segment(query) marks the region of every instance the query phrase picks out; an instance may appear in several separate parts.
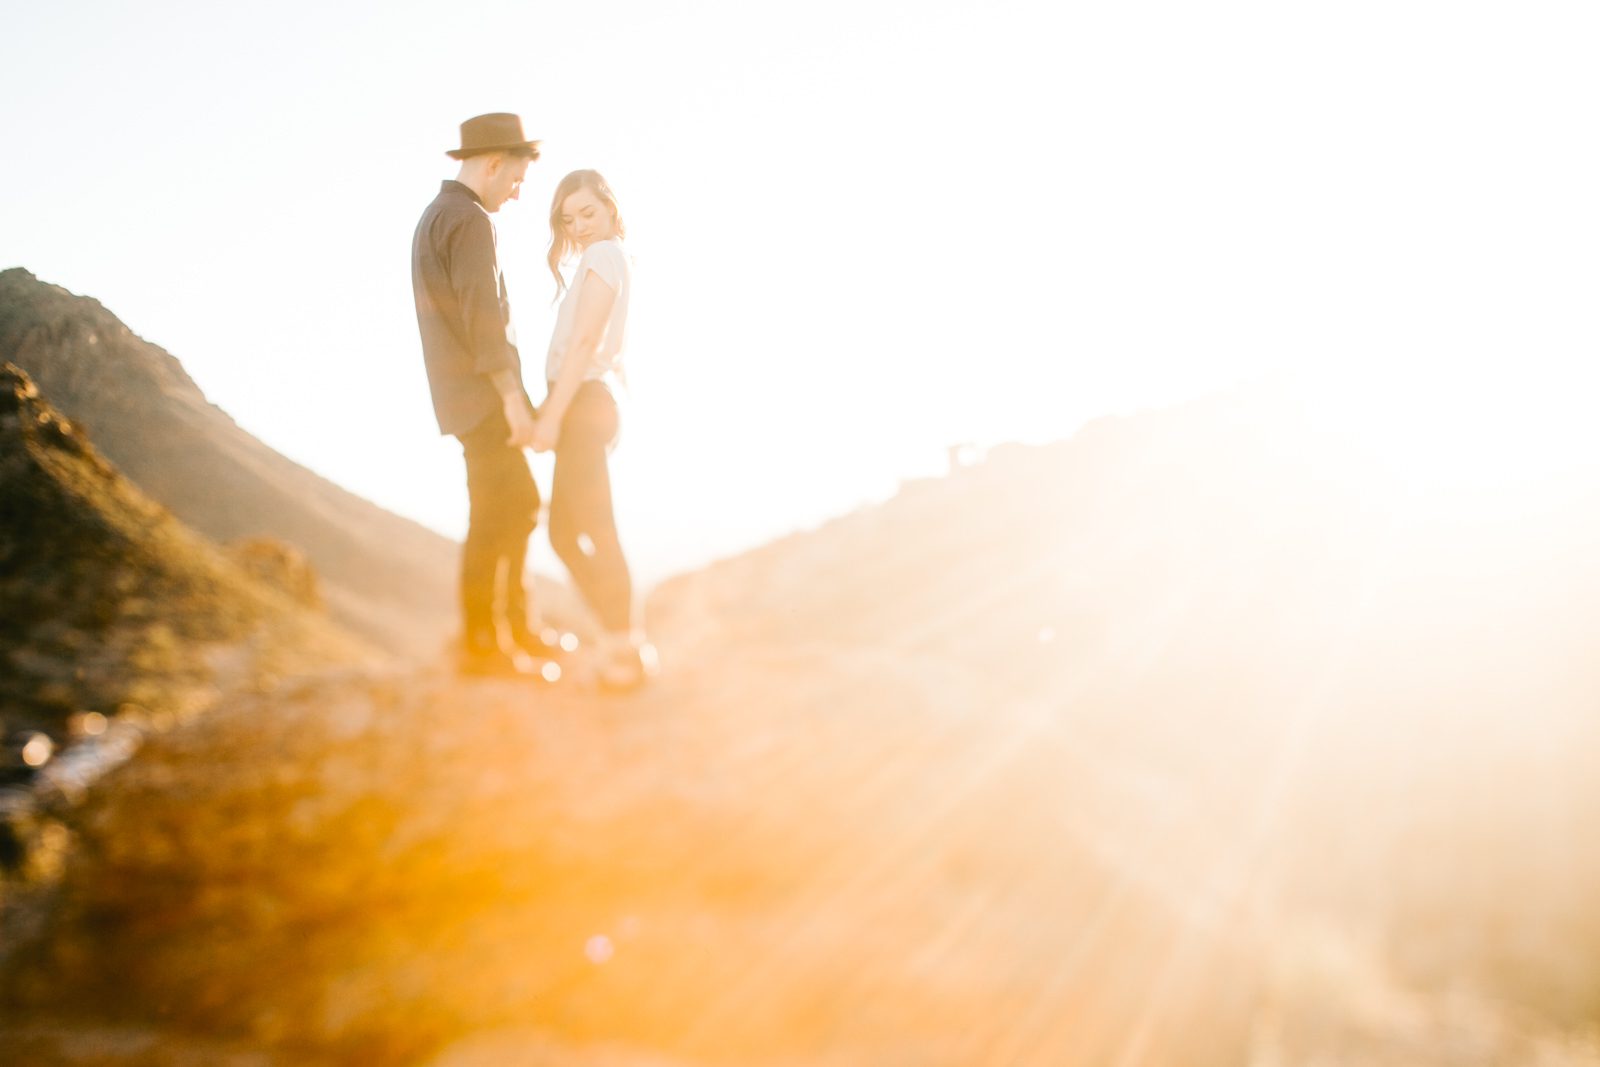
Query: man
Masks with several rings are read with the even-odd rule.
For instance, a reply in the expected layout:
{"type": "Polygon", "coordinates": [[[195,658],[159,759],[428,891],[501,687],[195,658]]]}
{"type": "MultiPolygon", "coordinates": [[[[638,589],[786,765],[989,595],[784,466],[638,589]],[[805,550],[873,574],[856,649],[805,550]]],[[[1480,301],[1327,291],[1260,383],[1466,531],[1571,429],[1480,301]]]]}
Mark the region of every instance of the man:
{"type": "Polygon", "coordinates": [[[505,283],[497,261],[495,231],[490,216],[517,196],[529,165],[539,157],[539,142],[525,138],[518,115],[494,112],[461,123],[461,146],[446,153],[461,164],[456,180],[446,180],[418,224],[412,245],[412,272],[415,301],[429,384],[440,433],[457,436],[463,446],[469,494],[469,527],[462,556],[460,590],[463,631],[458,669],[465,674],[533,676],[529,656],[547,658],[553,651],[529,625],[524,576],[527,545],[541,501],[523,450],[534,438],[534,409],[523,384],[505,283]],[[496,619],[496,579],[504,584],[503,615],[496,619]],[[499,623],[503,621],[510,648],[502,646],[499,623]]]}

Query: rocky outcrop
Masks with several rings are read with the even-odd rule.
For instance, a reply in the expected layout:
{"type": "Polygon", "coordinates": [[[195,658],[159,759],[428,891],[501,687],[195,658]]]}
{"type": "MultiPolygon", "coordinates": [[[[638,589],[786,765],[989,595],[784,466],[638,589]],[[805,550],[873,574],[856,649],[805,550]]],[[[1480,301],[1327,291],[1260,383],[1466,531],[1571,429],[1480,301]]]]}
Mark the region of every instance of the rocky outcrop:
{"type": "Polygon", "coordinates": [[[67,419],[86,428],[98,449],[147,495],[204,536],[220,544],[265,536],[294,547],[321,575],[330,612],[343,625],[398,652],[433,652],[454,624],[455,547],[447,539],[361,499],[268,448],[208,401],[175,357],[139,337],[97,301],[43,282],[21,268],[0,271],[0,358],[23,369],[67,419]]]}
{"type": "Polygon", "coordinates": [[[228,546],[228,554],[233,561],[258,581],[287,595],[298,604],[313,609],[324,608],[320,581],[315,571],[302,553],[291,546],[270,538],[250,538],[228,546]]]}
{"type": "MultiPolygon", "coordinates": [[[[7,363],[0,367],[0,497],[6,512],[0,535],[0,732],[12,740],[43,735],[54,749],[71,739],[73,723],[84,715],[180,716],[217,685],[244,671],[283,671],[287,666],[334,662],[369,654],[364,646],[287,594],[261,583],[128,482],[90,443],[80,428],[49,405],[25,371],[7,363]]],[[[19,759],[0,770],[0,778],[25,775],[41,760],[19,759]]]]}

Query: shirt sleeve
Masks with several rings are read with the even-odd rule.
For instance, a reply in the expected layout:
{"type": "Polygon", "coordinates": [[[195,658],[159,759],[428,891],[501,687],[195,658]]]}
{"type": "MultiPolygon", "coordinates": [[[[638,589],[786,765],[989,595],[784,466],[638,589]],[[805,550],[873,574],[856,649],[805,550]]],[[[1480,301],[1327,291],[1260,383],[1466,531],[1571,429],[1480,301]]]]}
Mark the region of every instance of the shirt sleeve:
{"type": "Polygon", "coordinates": [[[496,268],[495,236],[490,219],[477,212],[471,212],[453,229],[450,241],[449,278],[457,299],[466,333],[465,340],[472,355],[476,373],[490,374],[513,367],[499,274],[496,268]]]}
{"type": "Polygon", "coordinates": [[[583,273],[591,269],[603,279],[615,293],[620,291],[626,271],[626,265],[622,251],[615,242],[606,241],[593,244],[586,250],[578,280],[581,282],[583,273]]]}

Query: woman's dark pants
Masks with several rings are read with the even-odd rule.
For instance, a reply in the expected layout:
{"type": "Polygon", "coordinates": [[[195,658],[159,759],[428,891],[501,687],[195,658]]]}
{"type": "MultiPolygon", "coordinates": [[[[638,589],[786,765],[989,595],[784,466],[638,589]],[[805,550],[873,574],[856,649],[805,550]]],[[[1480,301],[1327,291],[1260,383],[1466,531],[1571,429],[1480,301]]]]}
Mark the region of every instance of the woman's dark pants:
{"type": "Polygon", "coordinates": [[[618,408],[609,389],[599,381],[583,382],[564,416],[556,450],[549,519],[549,533],[552,547],[571,575],[581,595],[608,632],[628,631],[631,626],[632,586],[616,529],[607,461],[608,451],[619,431],[618,408]]]}

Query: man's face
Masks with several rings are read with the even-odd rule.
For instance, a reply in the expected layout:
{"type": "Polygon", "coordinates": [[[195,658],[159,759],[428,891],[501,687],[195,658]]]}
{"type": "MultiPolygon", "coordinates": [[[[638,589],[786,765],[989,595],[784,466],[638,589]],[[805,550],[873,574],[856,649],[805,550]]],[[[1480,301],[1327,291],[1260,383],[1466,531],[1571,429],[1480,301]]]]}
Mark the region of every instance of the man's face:
{"type": "Polygon", "coordinates": [[[498,165],[490,174],[488,186],[484,200],[485,209],[495,213],[506,201],[518,199],[521,185],[531,162],[529,158],[510,155],[498,156],[498,165]]]}

